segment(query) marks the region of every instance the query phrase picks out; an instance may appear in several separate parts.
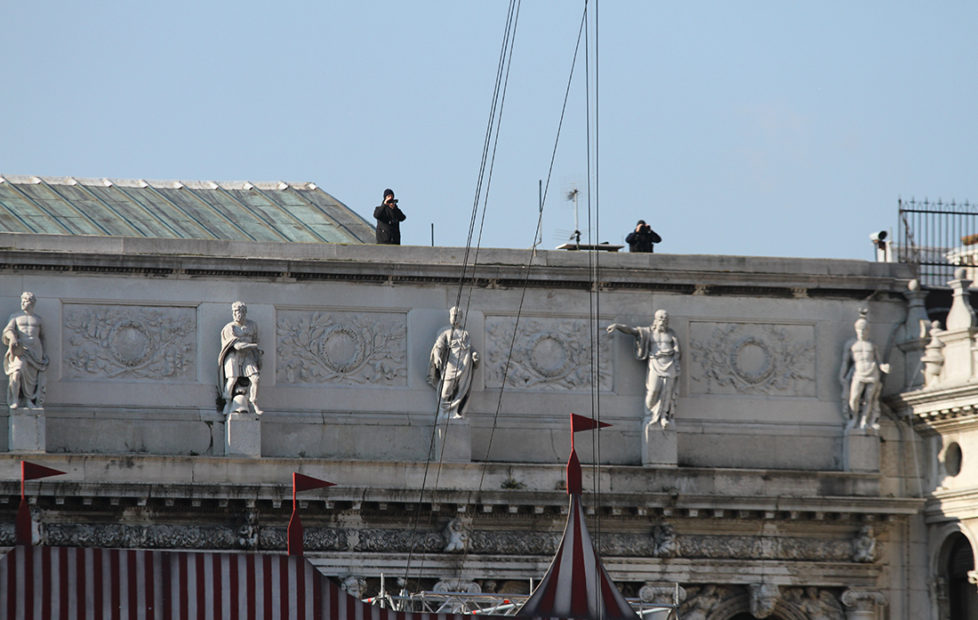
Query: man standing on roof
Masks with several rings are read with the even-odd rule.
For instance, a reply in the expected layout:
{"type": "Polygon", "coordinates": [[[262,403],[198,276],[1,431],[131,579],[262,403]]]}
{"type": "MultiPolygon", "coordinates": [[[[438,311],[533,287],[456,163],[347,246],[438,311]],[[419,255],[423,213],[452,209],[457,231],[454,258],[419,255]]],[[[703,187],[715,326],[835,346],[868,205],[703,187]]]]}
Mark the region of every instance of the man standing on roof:
{"type": "Polygon", "coordinates": [[[643,220],[639,220],[636,225],[635,230],[626,237],[626,243],[628,243],[630,252],[643,252],[650,253],[654,252],[653,245],[662,241],[661,237],[643,220]]]}
{"type": "Polygon", "coordinates": [[[376,243],[383,244],[400,245],[401,241],[399,223],[405,220],[406,216],[399,208],[392,189],[385,189],[383,201],[381,205],[375,208],[373,215],[377,221],[376,232],[376,243]]]}

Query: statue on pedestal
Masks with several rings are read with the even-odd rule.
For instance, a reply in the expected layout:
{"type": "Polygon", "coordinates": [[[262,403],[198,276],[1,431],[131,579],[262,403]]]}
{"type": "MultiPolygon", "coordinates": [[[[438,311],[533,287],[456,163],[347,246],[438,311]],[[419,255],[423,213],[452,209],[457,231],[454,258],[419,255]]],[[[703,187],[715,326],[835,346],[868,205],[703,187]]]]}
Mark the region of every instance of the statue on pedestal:
{"type": "Polygon", "coordinates": [[[659,424],[664,429],[673,422],[678,392],[680,369],[680,349],[679,340],[674,330],[668,328],[668,314],[664,309],[655,311],[653,323],[650,327],[632,327],[614,322],[605,329],[610,334],[616,330],[635,337],[636,359],[648,360],[645,406],[647,413],[646,426],[659,424]]]}
{"type": "Polygon", "coordinates": [[[257,406],[262,351],[258,345],[258,328],[255,322],[247,319],[247,307],[242,301],[237,301],[232,304],[232,315],[234,320],[225,325],[221,332],[221,351],[219,357],[219,387],[226,402],[224,413],[248,412],[249,402],[256,415],[262,415],[262,410],[257,406]]]}
{"type": "Polygon", "coordinates": [[[46,371],[49,361],[44,352],[42,326],[42,320],[33,312],[37,297],[31,292],[23,292],[21,296],[21,312],[11,315],[2,333],[2,341],[7,347],[4,359],[4,371],[8,378],[8,390],[7,401],[11,409],[22,407],[33,409],[43,408],[46,388],[46,371]]]}
{"type": "Polygon", "coordinates": [[[871,430],[878,431],[879,427],[880,403],[879,399],[883,384],[882,375],[889,372],[891,366],[880,361],[878,349],[868,338],[867,333],[868,329],[867,310],[863,309],[854,325],[857,337],[845,343],[839,377],[842,387],[843,409],[848,418],[847,429],[871,430]]]}
{"type": "Polygon", "coordinates": [[[479,364],[479,355],[472,348],[469,332],[463,328],[464,314],[461,308],[455,306],[450,309],[450,324],[441,331],[430,353],[429,363],[428,382],[439,391],[439,417],[462,418],[471,388],[474,370],[479,364]]]}

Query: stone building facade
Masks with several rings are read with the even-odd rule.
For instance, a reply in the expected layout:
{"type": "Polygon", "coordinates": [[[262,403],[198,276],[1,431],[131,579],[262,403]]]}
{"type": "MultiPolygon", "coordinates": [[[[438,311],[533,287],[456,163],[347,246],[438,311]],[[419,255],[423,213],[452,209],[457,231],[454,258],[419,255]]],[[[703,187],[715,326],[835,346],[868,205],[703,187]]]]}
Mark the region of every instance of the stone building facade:
{"type": "Polygon", "coordinates": [[[578,440],[591,528],[609,571],[626,595],[650,601],[670,600],[679,585],[683,619],[942,618],[962,588],[947,584],[947,568],[962,536],[973,549],[974,490],[968,457],[973,437],[974,316],[941,332],[942,377],[922,386],[924,359],[935,354],[921,292],[907,287],[912,275],[905,265],[854,261],[634,254],[589,256],[579,252],[480,250],[478,266],[462,273],[463,248],[448,248],[21,234],[0,234],[0,312],[17,313],[22,291],[34,292],[48,361],[43,407],[4,409],[1,433],[0,545],[12,545],[19,459],[28,458],[68,473],[29,485],[38,543],[53,545],[140,548],[283,550],[290,509],[290,473],[296,471],[338,483],[301,499],[307,554],[321,570],[368,594],[401,579],[405,588],[517,593],[544,574],[568,510],[562,469],[569,447],[568,412],[597,417],[613,426],[578,440]],[[681,351],[674,422],[665,430],[644,426],[648,363],[636,358],[631,336],[605,332],[612,322],[645,327],[664,308],[681,351]],[[222,332],[236,300],[245,302],[262,350],[260,404],[264,414],[225,414],[218,377],[222,332]],[[432,344],[460,303],[473,349],[479,356],[464,417],[438,420],[437,392],[427,381],[432,344]],[[861,310],[868,310],[866,336],[888,365],[879,430],[848,427],[840,371],[861,310]]]}

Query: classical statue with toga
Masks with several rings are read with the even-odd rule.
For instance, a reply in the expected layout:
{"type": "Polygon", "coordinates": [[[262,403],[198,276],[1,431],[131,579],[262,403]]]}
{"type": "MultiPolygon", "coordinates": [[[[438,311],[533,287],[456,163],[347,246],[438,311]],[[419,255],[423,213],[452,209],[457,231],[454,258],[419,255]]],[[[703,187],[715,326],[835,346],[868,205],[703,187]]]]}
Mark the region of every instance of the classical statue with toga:
{"type": "Polygon", "coordinates": [[[470,393],[475,368],[479,363],[479,357],[472,347],[469,332],[464,329],[464,314],[461,308],[455,306],[450,309],[450,324],[441,330],[431,351],[429,361],[428,382],[439,392],[439,417],[462,418],[470,393]]]}
{"type": "Polygon", "coordinates": [[[680,361],[681,357],[679,340],[674,330],[668,327],[668,313],[661,308],[654,313],[653,325],[647,327],[632,327],[614,322],[605,329],[610,334],[616,330],[635,337],[636,359],[648,361],[645,404],[646,412],[646,426],[658,425],[665,428],[672,424],[675,413],[680,373],[680,361]]]}
{"type": "Polygon", "coordinates": [[[258,327],[254,321],[247,319],[247,307],[242,301],[237,301],[232,304],[232,315],[234,320],[225,325],[221,332],[221,351],[219,357],[219,384],[225,404],[224,414],[248,412],[249,403],[257,416],[263,413],[257,403],[260,375],[262,352],[258,344],[258,327]]]}

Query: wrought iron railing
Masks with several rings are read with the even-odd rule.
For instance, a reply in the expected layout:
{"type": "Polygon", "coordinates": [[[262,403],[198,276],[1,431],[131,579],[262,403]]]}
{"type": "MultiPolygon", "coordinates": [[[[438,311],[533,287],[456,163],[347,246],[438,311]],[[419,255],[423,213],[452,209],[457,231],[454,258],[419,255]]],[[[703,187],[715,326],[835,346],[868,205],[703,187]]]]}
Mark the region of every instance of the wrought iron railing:
{"type": "Polygon", "coordinates": [[[978,205],[967,202],[916,200],[912,198],[910,200],[898,199],[898,239],[893,249],[893,260],[909,264],[913,267],[915,275],[923,285],[933,287],[938,286],[943,287],[952,278],[954,270],[961,265],[978,266],[978,205]]]}

